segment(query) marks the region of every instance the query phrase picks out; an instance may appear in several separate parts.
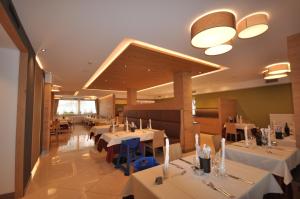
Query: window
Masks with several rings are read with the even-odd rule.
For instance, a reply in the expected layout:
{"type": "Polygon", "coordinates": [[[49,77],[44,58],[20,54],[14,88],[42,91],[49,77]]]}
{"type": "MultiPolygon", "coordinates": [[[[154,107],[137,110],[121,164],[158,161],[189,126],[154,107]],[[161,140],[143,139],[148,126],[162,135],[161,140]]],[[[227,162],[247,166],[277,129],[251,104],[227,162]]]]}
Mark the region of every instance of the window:
{"type": "Polygon", "coordinates": [[[96,105],[94,100],[83,100],[81,101],[80,102],[80,114],[93,114],[91,113],[95,114],[96,112],[96,105]]]}
{"type": "Polygon", "coordinates": [[[66,114],[78,114],[78,100],[59,100],[57,110],[57,114],[61,115],[66,114]]]}

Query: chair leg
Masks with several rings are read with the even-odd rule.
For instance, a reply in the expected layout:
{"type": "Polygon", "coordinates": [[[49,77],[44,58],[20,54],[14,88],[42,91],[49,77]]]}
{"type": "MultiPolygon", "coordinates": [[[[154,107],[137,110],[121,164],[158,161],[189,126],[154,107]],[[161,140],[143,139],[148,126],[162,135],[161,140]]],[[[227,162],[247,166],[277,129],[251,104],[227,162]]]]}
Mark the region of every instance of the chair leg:
{"type": "Polygon", "coordinates": [[[237,139],[237,134],[235,134],[235,141],[239,141],[237,139]]]}
{"type": "Polygon", "coordinates": [[[155,159],[155,148],[153,147],[152,151],[153,149],[153,156],[155,159]]]}
{"type": "Polygon", "coordinates": [[[120,155],[118,155],[117,160],[115,167],[116,168],[120,168],[120,155]]]}
{"type": "Polygon", "coordinates": [[[123,173],[127,176],[131,175],[130,174],[130,161],[131,163],[130,153],[128,149],[127,156],[127,166],[126,164],[127,167],[125,169],[125,173],[123,173]]]}

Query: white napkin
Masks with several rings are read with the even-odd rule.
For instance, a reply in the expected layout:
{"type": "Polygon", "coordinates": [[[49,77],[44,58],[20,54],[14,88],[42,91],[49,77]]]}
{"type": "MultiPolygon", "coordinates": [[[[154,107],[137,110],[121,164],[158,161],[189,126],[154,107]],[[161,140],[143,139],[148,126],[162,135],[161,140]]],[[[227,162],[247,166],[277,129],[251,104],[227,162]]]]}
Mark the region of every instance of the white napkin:
{"type": "Polygon", "coordinates": [[[129,130],[129,126],[127,118],[126,119],[125,125],[126,127],[126,132],[130,131],[129,130]]]}
{"type": "Polygon", "coordinates": [[[245,143],[248,147],[249,144],[248,139],[248,129],[247,124],[244,129],[245,139],[245,143]]]}
{"type": "Polygon", "coordinates": [[[166,149],[165,154],[164,167],[165,171],[167,171],[169,164],[169,140],[170,139],[166,138],[166,149]]]}
{"type": "Polygon", "coordinates": [[[199,155],[200,148],[198,140],[199,140],[199,135],[197,134],[195,134],[195,147],[196,151],[195,149],[196,153],[195,154],[196,158],[195,156],[196,163],[199,163],[199,157],[200,153],[199,155]]]}
{"type": "Polygon", "coordinates": [[[142,122],[141,118],[139,119],[140,123],[140,130],[142,130],[142,122]]]}
{"type": "Polygon", "coordinates": [[[221,143],[221,161],[220,166],[219,170],[220,168],[220,173],[223,174],[225,174],[225,138],[222,138],[221,143]]]}
{"type": "Polygon", "coordinates": [[[149,119],[149,128],[152,129],[151,119],[149,119]]]}
{"type": "Polygon", "coordinates": [[[268,141],[268,146],[271,147],[271,129],[269,124],[267,131],[268,141]]]}

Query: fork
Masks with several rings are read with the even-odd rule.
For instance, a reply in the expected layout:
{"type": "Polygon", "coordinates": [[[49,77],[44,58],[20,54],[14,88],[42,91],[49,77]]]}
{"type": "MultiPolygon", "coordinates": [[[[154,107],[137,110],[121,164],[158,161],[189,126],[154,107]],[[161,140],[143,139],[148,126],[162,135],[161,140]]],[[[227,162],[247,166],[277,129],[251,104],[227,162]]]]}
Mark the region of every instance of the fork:
{"type": "Polygon", "coordinates": [[[227,197],[232,199],[236,197],[232,195],[223,189],[224,188],[217,187],[211,182],[207,183],[206,181],[202,180],[203,183],[214,190],[219,192],[220,193],[221,193],[227,197]]]}

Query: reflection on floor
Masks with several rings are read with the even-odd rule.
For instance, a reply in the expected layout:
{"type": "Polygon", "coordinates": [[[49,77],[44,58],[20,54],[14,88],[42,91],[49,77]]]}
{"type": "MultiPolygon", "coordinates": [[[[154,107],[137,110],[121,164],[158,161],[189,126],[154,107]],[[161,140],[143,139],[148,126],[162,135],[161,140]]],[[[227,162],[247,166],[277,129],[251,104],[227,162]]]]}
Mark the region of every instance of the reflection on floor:
{"type": "Polygon", "coordinates": [[[121,171],[114,168],[112,164],[105,163],[105,152],[100,153],[94,149],[93,140],[88,140],[88,130],[83,127],[78,125],[74,129],[72,133],[64,134],[58,136],[59,144],[55,141],[58,139],[54,136],[51,137],[51,149],[49,154],[40,158],[39,166],[33,178],[30,183],[26,192],[25,199],[41,199],[52,198],[75,199],[88,199],[99,198],[103,199],[108,198],[122,198],[121,195],[123,189],[128,179],[121,171]]]}

